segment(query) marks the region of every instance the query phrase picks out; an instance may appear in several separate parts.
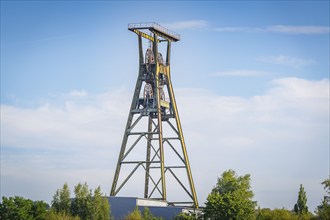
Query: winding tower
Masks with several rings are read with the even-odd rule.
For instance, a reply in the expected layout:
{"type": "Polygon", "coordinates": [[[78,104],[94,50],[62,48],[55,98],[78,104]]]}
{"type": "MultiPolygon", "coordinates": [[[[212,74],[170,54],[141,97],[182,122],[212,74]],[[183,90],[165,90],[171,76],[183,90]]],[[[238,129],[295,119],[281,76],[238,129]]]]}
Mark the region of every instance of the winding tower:
{"type": "Polygon", "coordinates": [[[142,169],[144,182],[144,198],[157,199],[168,202],[171,205],[186,205],[198,208],[198,203],[184,138],[170,75],[170,63],[171,43],[176,42],[180,40],[180,36],[156,23],[135,23],[128,25],[128,30],[136,33],[138,38],[139,58],[139,71],[134,92],[116,168],[110,194],[112,196],[116,196],[138,169],[142,169]],[[176,180],[175,181],[185,195],[188,201],[168,201],[166,179],[176,180]],[[165,43],[166,55],[164,60],[162,54],[158,51],[160,43],[165,43]],[[143,44],[146,40],[149,44],[144,57],[143,44]],[[124,167],[126,168],[125,173],[123,173],[124,167]],[[140,156],[143,151],[143,157],[140,156]]]}

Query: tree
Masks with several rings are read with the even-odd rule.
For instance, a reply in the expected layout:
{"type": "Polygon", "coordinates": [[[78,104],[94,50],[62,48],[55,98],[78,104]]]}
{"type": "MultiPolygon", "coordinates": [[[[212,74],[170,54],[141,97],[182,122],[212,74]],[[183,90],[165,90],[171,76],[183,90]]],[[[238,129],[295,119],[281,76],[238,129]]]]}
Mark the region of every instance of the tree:
{"type": "Polygon", "coordinates": [[[107,199],[101,192],[101,188],[97,187],[94,191],[94,195],[92,194],[92,190],[88,187],[87,183],[83,184],[79,183],[74,188],[75,197],[72,201],[71,206],[71,214],[74,216],[79,216],[80,219],[85,220],[110,220],[110,206],[107,199]]]}
{"type": "Polygon", "coordinates": [[[326,220],[330,219],[330,179],[327,179],[322,182],[322,185],[324,185],[324,189],[325,189],[327,194],[324,198],[321,204],[317,208],[317,213],[320,219],[322,220],[326,220]]]}
{"type": "Polygon", "coordinates": [[[296,214],[300,215],[304,215],[308,214],[307,200],[306,193],[301,183],[300,185],[300,190],[299,190],[297,203],[294,205],[294,209],[296,213],[296,214]]]}
{"type": "Polygon", "coordinates": [[[107,198],[105,197],[102,198],[101,209],[101,214],[99,215],[99,219],[102,220],[110,220],[111,218],[110,219],[111,213],[110,208],[111,208],[107,198]]]}
{"type": "Polygon", "coordinates": [[[256,202],[252,201],[253,196],[253,192],[250,185],[250,175],[246,174],[245,176],[237,176],[234,170],[229,170],[224,172],[218,180],[216,185],[208,196],[205,205],[206,205],[204,210],[206,218],[215,219],[221,219],[225,220],[236,219],[254,219],[254,209],[256,205],[256,202]]]}
{"type": "Polygon", "coordinates": [[[186,213],[181,213],[177,215],[174,219],[175,220],[197,220],[198,218],[198,217],[194,215],[190,215],[186,213]]]}
{"type": "Polygon", "coordinates": [[[124,220],[161,220],[164,218],[155,217],[146,206],[146,209],[145,207],[142,213],[141,212],[138,208],[137,206],[134,210],[135,211],[130,212],[129,214],[125,216],[124,220]]]}
{"type": "Polygon", "coordinates": [[[152,214],[149,209],[150,208],[145,207],[142,213],[142,218],[145,220],[158,220],[163,219],[158,217],[157,217],[152,214]]]}
{"type": "Polygon", "coordinates": [[[298,220],[298,216],[293,213],[290,211],[283,208],[284,209],[275,209],[273,210],[266,208],[262,209],[260,209],[257,211],[257,215],[256,220],[298,220]]]}
{"type": "Polygon", "coordinates": [[[53,209],[51,209],[47,214],[46,218],[44,219],[49,220],[79,220],[81,219],[77,216],[73,216],[69,214],[62,212],[57,212],[53,209]]]}
{"type": "Polygon", "coordinates": [[[65,219],[100,220],[110,220],[110,206],[106,197],[102,194],[100,186],[94,190],[94,194],[92,194],[92,190],[88,187],[87,183],[83,184],[79,183],[74,187],[74,191],[75,197],[70,199],[70,191],[67,183],[65,183],[62,189],[57,190],[53,197],[52,204],[52,209],[49,213],[48,219],[65,219]]]}
{"type": "Polygon", "coordinates": [[[91,192],[88,187],[87,183],[86,182],[83,186],[80,182],[74,189],[75,197],[72,202],[71,207],[71,214],[74,216],[78,216],[83,220],[91,219],[90,218],[92,207],[92,197],[91,192]]]}
{"type": "Polygon", "coordinates": [[[99,186],[94,190],[94,194],[92,198],[92,202],[91,206],[90,215],[91,219],[100,220],[106,220],[110,219],[110,206],[108,202],[107,198],[102,195],[100,186],[99,186]]]}
{"type": "Polygon", "coordinates": [[[143,220],[142,214],[141,213],[137,207],[136,207],[134,211],[130,213],[126,216],[125,216],[124,220],[143,220]]]}
{"type": "Polygon", "coordinates": [[[31,220],[41,220],[46,219],[47,209],[47,205],[46,203],[42,201],[38,201],[34,202],[32,200],[23,198],[23,197],[16,196],[14,197],[2,197],[2,203],[0,203],[0,213],[1,219],[12,220],[10,219],[31,220]]]}
{"type": "Polygon", "coordinates": [[[324,188],[329,195],[330,195],[330,179],[327,179],[325,180],[320,184],[324,185],[324,188]]]}
{"type": "Polygon", "coordinates": [[[71,213],[70,212],[71,202],[70,195],[70,191],[67,183],[65,183],[62,189],[58,189],[55,193],[53,197],[52,204],[52,208],[55,209],[56,212],[63,212],[67,214],[71,213]]]}
{"type": "Polygon", "coordinates": [[[49,210],[49,205],[46,203],[42,201],[36,201],[33,203],[33,207],[32,209],[33,215],[35,220],[43,220],[48,218],[46,218],[47,212],[48,208],[49,210]]]}

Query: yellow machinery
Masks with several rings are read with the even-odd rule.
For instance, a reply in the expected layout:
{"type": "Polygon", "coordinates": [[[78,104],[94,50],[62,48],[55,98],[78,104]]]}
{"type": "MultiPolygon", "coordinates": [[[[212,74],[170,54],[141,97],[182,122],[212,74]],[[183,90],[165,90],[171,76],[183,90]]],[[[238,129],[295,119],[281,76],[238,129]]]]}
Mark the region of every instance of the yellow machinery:
{"type": "Polygon", "coordinates": [[[170,73],[170,62],[171,42],[175,42],[180,40],[180,36],[172,32],[156,23],[140,23],[136,24],[129,24],[127,29],[137,34],[138,38],[139,52],[139,71],[132,101],[115,172],[110,195],[115,197],[136,171],[140,168],[145,170],[144,198],[148,198],[159,199],[173,205],[187,205],[198,208],[198,203],[195,189],[180,121],[172,85],[170,73]],[[166,190],[166,177],[172,174],[172,179],[176,180],[186,194],[190,201],[168,201],[166,190]],[[145,159],[132,160],[134,150],[142,140],[146,140],[146,155],[145,159]],[[158,45],[164,42],[167,44],[166,57],[165,63],[162,55],[158,50],[158,45]],[[120,178],[120,170],[125,167],[131,168],[131,172],[127,176],[120,178]],[[149,40],[151,43],[144,56],[142,38],[149,40]],[[172,159],[165,161],[167,151],[172,151],[172,155],[176,156],[176,160],[172,159]],[[186,175],[182,176],[181,170],[185,170],[186,175]],[[177,164],[172,164],[174,160],[177,164]]]}

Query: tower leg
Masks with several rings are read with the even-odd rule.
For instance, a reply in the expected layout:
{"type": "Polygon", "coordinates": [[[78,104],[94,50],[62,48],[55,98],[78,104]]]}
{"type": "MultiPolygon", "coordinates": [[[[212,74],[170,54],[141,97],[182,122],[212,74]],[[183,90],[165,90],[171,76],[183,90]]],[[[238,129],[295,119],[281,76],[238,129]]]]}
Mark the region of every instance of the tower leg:
{"type": "Polygon", "coordinates": [[[140,66],[136,84],[130,109],[128,118],[122,143],[121,148],[118,159],[115,173],[110,193],[111,196],[115,196],[117,193],[117,184],[119,177],[121,167],[123,158],[124,156],[128,138],[128,133],[132,124],[133,117],[134,115],[132,111],[133,110],[135,109],[137,103],[139,98],[139,94],[141,90],[143,80],[142,82],[141,76],[143,73],[141,66],[143,62],[143,55],[142,40],[141,36],[138,37],[139,49],[139,56],[140,66]]]}
{"type": "Polygon", "coordinates": [[[148,120],[148,130],[147,147],[146,165],[145,181],[145,185],[144,198],[148,198],[149,196],[149,182],[150,162],[151,144],[152,137],[153,135],[151,134],[152,130],[152,119],[151,115],[149,115],[148,120]]]}
{"type": "Polygon", "coordinates": [[[160,103],[160,91],[159,78],[159,74],[157,70],[156,75],[156,79],[157,97],[157,108],[158,114],[157,112],[158,127],[159,141],[160,159],[161,177],[162,194],[162,198],[165,202],[166,198],[166,193],[165,174],[164,155],[163,138],[162,119],[162,115],[160,103]]]}
{"type": "Polygon", "coordinates": [[[194,184],[192,176],[192,171],[191,173],[190,165],[187,152],[183,134],[180,120],[177,107],[172,85],[170,74],[169,72],[168,75],[168,86],[170,98],[171,102],[173,106],[173,111],[177,126],[183,154],[188,178],[191,191],[193,199],[194,205],[197,209],[198,207],[198,202],[194,184]]]}
{"type": "Polygon", "coordinates": [[[156,69],[155,74],[156,88],[157,108],[158,131],[159,148],[160,156],[160,166],[161,176],[162,196],[162,200],[166,201],[166,191],[165,172],[164,157],[163,138],[162,119],[162,115],[160,102],[161,102],[160,92],[161,88],[159,76],[160,75],[158,61],[158,39],[156,34],[154,34],[154,42],[153,47],[155,58],[156,69]]]}
{"type": "Polygon", "coordinates": [[[139,93],[142,85],[142,81],[138,79],[137,82],[133,98],[129,114],[122,143],[121,148],[118,159],[115,173],[112,185],[110,194],[111,196],[115,196],[117,193],[116,189],[122,162],[124,156],[128,138],[128,133],[132,124],[133,116],[132,110],[134,109],[139,97],[139,93]]]}

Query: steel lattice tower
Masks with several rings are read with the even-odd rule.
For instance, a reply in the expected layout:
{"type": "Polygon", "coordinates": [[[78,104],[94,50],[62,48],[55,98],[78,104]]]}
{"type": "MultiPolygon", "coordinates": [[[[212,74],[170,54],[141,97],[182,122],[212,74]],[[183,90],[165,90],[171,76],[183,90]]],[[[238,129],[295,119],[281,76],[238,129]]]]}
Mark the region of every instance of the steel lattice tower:
{"type": "Polygon", "coordinates": [[[186,204],[198,208],[198,203],[191,171],[177,107],[173,90],[170,73],[170,62],[171,42],[175,42],[180,40],[180,36],[172,32],[156,23],[140,23],[138,24],[129,24],[127,29],[137,34],[138,38],[139,56],[139,71],[131,105],[119,155],[110,195],[115,196],[123,187],[137,170],[142,167],[145,172],[144,198],[155,198],[155,194],[159,194],[160,200],[167,201],[166,184],[166,176],[171,175],[187,194],[190,201],[172,202],[168,200],[169,204],[186,204]],[[145,159],[139,160],[133,160],[130,155],[141,141],[145,139],[144,149],[146,149],[146,155],[145,159]],[[131,165],[131,172],[120,181],[121,167],[131,165]],[[166,60],[164,61],[161,53],[158,52],[159,43],[165,43],[167,44],[166,55],[166,60]],[[176,164],[172,164],[173,159],[165,161],[166,157],[164,151],[171,151],[176,158],[176,164]],[[144,58],[142,38],[149,40],[150,44],[144,58]],[[185,181],[176,173],[185,170],[186,175],[184,175],[185,181]],[[144,130],[138,130],[139,125],[144,123],[144,130]]]}

